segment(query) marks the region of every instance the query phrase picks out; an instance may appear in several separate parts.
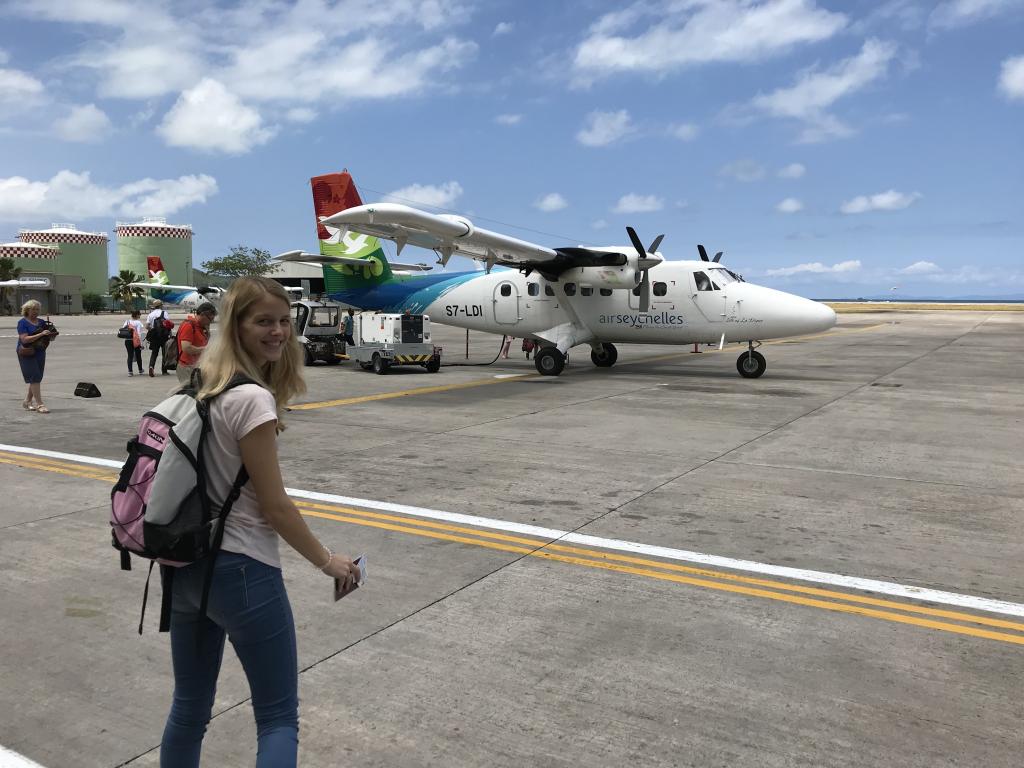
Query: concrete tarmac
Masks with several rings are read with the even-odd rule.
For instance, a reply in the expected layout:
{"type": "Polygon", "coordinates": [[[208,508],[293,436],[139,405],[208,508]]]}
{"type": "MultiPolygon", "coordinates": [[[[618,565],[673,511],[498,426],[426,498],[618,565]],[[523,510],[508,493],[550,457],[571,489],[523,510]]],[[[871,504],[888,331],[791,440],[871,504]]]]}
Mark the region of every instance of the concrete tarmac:
{"type": "MultiPolygon", "coordinates": [[[[368,584],[334,604],[330,582],[282,545],[285,577],[296,618],[300,673],[300,765],[396,768],[496,766],[1020,766],[1024,637],[1022,428],[1024,364],[1019,355],[1024,313],[920,312],[846,315],[828,334],[764,344],[768,372],[759,380],[742,380],[734,365],[741,348],[622,346],[614,369],[595,369],[585,347],[574,350],[562,377],[539,377],[515,342],[510,358],[489,366],[401,369],[380,377],[347,364],[307,368],[309,391],[289,415],[280,446],[286,485],[325,496],[299,500],[311,528],[337,551],[369,554],[368,584]]],[[[117,470],[87,458],[120,461],[141,414],[174,386],[174,377],[127,377],[118,316],[54,318],[63,333],[50,350],[43,390],[50,415],[21,410],[24,389],[13,350],[15,318],[0,318],[0,410],[0,528],[0,766],[5,748],[47,767],[155,766],[172,687],[167,636],[155,631],[159,602],[151,592],[145,634],[136,634],[145,568],[122,572],[109,541],[109,491],[117,470]],[[71,396],[76,382],[95,381],[104,396],[89,401],[71,396]],[[24,447],[71,456],[27,454],[24,447]]],[[[246,766],[255,761],[255,730],[244,674],[229,647],[204,748],[204,766],[246,766]]],[[[434,326],[447,363],[464,362],[465,332],[434,326]]],[[[468,362],[488,362],[497,354],[499,338],[473,333],[468,362]]]]}

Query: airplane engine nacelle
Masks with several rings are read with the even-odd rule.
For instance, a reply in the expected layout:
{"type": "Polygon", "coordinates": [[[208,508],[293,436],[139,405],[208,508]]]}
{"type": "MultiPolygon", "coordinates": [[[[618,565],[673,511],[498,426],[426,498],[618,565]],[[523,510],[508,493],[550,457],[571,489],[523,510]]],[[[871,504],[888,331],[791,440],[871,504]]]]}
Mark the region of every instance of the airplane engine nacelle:
{"type": "Polygon", "coordinates": [[[467,219],[458,215],[448,214],[440,214],[439,217],[447,220],[455,224],[461,225],[466,230],[453,236],[457,238],[471,236],[475,231],[473,224],[467,219]]]}
{"type": "Polygon", "coordinates": [[[574,281],[591,285],[599,288],[632,290],[639,284],[643,273],[637,268],[637,257],[632,257],[624,266],[582,267],[569,270],[561,275],[561,281],[574,281]]]}

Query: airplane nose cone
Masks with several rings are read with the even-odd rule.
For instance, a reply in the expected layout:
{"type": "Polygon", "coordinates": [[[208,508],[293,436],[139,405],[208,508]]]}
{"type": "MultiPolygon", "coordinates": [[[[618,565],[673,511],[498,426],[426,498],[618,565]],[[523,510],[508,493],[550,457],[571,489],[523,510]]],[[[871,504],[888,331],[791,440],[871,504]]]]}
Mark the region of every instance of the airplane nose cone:
{"type": "Polygon", "coordinates": [[[816,302],[811,302],[813,306],[808,309],[810,317],[810,323],[814,325],[816,330],[821,331],[827,330],[835,326],[837,319],[836,313],[833,309],[822,303],[816,302]]]}

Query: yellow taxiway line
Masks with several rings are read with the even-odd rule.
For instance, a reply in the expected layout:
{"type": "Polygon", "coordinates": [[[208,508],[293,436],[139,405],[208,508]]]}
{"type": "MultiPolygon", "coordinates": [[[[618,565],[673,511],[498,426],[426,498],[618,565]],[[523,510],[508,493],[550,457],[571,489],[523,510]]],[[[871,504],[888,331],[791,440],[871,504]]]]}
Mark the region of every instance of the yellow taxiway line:
{"type": "MultiPolygon", "coordinates": [[[[299,500],[296,504],[302,515],[423,537],[448,541],[573,565],[606,570],[654,579],[832,611],[863,616],[936,630],[1020,645],[1024,645],[1024,623],[961,612],[754,577],[581,547],[409,517],[299,500]]],[[[112,483],[117,480],[117,473],[92,466],[34,456],[0,452],[0,463],[112,483]]]]}
{"type": "MultiPolygon", "coordinates": [[[[506,376],[501,378],[485,379],[468,382],[410,389],[316,402],[305,403],[289,406],[289,411],[301,411],[351,405],[418,395],[431,394],[538,378],[540,373],[525,373],[506,376]]],[[[667,360],[685,356],[691,352],[686,351],[619,362],[619,367],[667,360]]],[[[847,329],[838,332],[844,334],[859,332],[892,325],[888,323],[879,323],[862,328],[847,329]]],[[[810,340],[826,336],[835,335],[837,331],[827,331],[823,333],[793,338],[800,341],[810,340]]],[[[792,343],[790,339],[764,342],[764,346],[786,342],[792,343]]],[[[717,352],[725,350],[712,349],[705,352],[717,352]]]]}

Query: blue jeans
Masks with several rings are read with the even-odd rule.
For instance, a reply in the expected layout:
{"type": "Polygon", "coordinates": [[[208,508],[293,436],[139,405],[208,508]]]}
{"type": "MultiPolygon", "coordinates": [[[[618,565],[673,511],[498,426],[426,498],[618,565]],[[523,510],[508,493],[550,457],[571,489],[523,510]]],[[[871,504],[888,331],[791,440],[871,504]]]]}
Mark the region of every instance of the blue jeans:
{"type": "Polygon", "coordinates": [[[257,768],[288,768],[296,765],[298,737],[297,658],[294,621],[280,570],[242,554],[221,551],[216,560],[206,617],[200,620],[199,609],[206,564],[201,561],[174,571],[170,635],[175,684],[173,700],[161,743],[160,764],[163,768],[199,767],[202,740],[211,715],[226,636],[230,640],[249,680],[258,738],[257,768]],[[202,645],[197,649],[197,633],[202,634],[202,645]]]}

